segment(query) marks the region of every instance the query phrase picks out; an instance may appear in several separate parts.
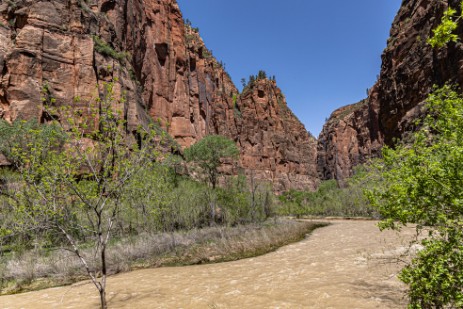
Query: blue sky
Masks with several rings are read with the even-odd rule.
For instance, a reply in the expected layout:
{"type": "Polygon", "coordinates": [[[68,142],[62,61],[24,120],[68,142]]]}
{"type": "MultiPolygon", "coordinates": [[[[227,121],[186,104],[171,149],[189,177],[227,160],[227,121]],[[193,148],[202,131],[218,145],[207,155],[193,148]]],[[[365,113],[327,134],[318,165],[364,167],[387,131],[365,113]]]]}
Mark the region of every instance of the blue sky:
{"type": "Polygon", "coordinates": [[[334,0],[328,1],[308,0],[177,0],[185,19],[189,19],[194,27],[198,27],[206,45],[219,61],[223,61],[236,86],[241,89],[240,80],[263,69],[270,75],[275,75],[279,86],[285,95],[289,106],[312,134],[317,137],[326,119],[335,109],[345,105],[357,102],[366,97],[366,89],[372,87],[380,71],[382,50],[385,48],[391,24],[401,4],[402,0],[334,0]]]}

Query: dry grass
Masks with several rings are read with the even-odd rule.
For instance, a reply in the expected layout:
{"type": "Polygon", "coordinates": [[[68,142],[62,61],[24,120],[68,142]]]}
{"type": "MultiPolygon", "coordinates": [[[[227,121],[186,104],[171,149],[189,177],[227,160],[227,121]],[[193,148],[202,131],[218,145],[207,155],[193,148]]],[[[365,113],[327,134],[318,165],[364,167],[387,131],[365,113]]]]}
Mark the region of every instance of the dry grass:
{"type": "MultiPolygon", "coordinates": [[[[145,234],[117,241],[109,247],[109,274],[115,274],[141,268],[167,266],[187,265],[228,261],[261,255],[273,251],[282,246],[302,239],[313,230],[327,224],[321,223],[297,221],[285,219],[278,219],[263,224],[239,226],[231,228],[223,227],[213,227],[182,232],[150,234],[145,234]]],[[[87,278],[86,274],[79,261],[72,252],[61,249],[49,252],[30,251],[14,257],[0,264],[0,282],[1,294],[8,294],[72,283],[87,278]]],[[[84,253],[91,265],[95,265],[92,249],[85,249],[84,253]]]]}

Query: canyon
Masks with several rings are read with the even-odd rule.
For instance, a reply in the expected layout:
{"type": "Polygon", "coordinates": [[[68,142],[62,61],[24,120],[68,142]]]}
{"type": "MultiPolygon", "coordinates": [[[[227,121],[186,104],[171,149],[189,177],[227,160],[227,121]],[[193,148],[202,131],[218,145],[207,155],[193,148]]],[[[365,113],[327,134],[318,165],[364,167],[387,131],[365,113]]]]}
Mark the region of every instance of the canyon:
{"type": "MultiPolygon", "coordinates": [[[[463,46],[461,42],[451,43],[442,48],[433,48],[426,41],[432,35],[432,31],[440,22],[443,12],[449,7],[458,8],[460,2],[451,0],[446,3],[423,0],[403,1],[400,9],[393,22],[386,48],[383,52],[381,70],[376,83],[369,90],[368,98],[361,102],[334,111],[324,127],[318,139],[318,165],[321,179],[343,179],[352,175],[352,171],[355,166],[379,155],[383,145],[393,146],[396,140],[406,138],[407,134],[416,130],[415,120],[423,115],[423,107],[427,97],[435,85],[442,86],[446,83],[455,84],[461,88],[463,84],[463,46]]],[[[455,32],[460,38],[463,34],[463,29],[460,25],[455,32]]]]}
{"type": "MultiPolygon", "coordinates": [[[[207,135],[218,134],[231,138],[240,148],[239,164],[225,164],[222,169],[225,174],[236,174],[240,171],[257,179],[272,183],[274,191],[279,192],[291,189],[314,190],[321,180],[330,179],[342,180],[352,175],[353,167],[381,154],[381,148],[414,129],[413,120],[419,117],[423,103],[435,84],[440,86],[448,80],[463,85],[463,45],[459,42],[440,49],[432,49],[426,42],[447,6],[427,0],[404,1],[393,23],[390,40],[382,56],[382,65],[378,80],[365,100],[334,111],[317,139],[310,134],[288,107],[285,97],[273,79],[257,78],[240,93],[223,66],[206,47],[197,30],[184,22],[182,14],[175,0],[144,1],[82,0],[15,0],[0,3],[0,118],[11,122],[17,119],[35,119],[44,123],[50,120],[46,112],[46,105],[71,106],[85,116],[98,98],[104,97],[104,83],[113,82],[117,96],[126,98],[122,107],[128,132],[134,131],[138,126],[154,123],[167,132],[175,141],[170,150],[178,153],[207,135]]],[[[458,1],[451,0],[448,4],[458,7],[458,1]]],[[[0,155],[0,165],[9,164],[0,155]]]]}

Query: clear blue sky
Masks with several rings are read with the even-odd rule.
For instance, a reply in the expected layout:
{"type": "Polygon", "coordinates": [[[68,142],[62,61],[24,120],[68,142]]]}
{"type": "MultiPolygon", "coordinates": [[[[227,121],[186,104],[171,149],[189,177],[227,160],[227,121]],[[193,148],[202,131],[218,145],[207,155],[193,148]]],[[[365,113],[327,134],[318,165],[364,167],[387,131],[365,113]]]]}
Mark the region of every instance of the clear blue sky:
{"type": "Polygon", "coordinates": [[[380,70],[382,51],[386,46],[391,24],[401,4],[402,0],[328,0],[178,0],[184,18],[190,20],[194,26],[199,28],[206,45],[219,61],[223,61],[236,86],[241,89],[240,80],[263,69],[270,75],[275,75],[279,86],[285,95],[289,106],[312,134],[317,137],[327,117],[338,107],[357,102],[366,97],[366,89],[373,85],[380,70]]]}

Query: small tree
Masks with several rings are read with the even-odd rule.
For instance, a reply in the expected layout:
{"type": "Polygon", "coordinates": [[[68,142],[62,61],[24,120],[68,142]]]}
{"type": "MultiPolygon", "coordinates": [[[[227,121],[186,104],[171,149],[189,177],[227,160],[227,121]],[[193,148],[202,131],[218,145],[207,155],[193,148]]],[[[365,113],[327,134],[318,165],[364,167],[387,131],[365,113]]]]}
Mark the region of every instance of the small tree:
{"type": "Polygon", "coordinates": [[[185,156],[188,161],[193,162],[198,165],[205,181],[207,183],[212,187],[212,191],[208,190],[207,193],[207,198],[209,202],[210,220],[211,225],[215,224],[216,216],[216,205],[214,191],[217,185],[220,164],[221,166],[223,159],[235,159],[239,156],[239,151],[235,143],[231,140],[223,136],[217,135],[211,135],[204,138],[195,144],[185,150],[185,156]]]}
{"type": "Polygon", "coordinates": [[[185,156],[187,161],[196,163],[202,170],[208,183],[215,189],[218,181],[219,170],[218,170],[224,159],[238,159],[239,151],[235,143],[231,140],[223,136],[217,135],[209,135],[185,150],[185,156]]]}
{"type": "Polygon", "coordinates": [[[247,85],[246,79],[245,78],[241,78],[240,82],[243,88],[244,89],[247,85]]]}
{"type": "Polygon", "coordinates": [[[259,79],[266,79],[267,77],[267,75],[265,71],[263,70],[259,70],[257,77],[259,79]]]}
{"type": "Polygon", "coordinates": [[[153,160],[156,153],[153,147],[155,143],[155,130],[138,128],[137,132],[139,143],[126,131],[126,125],[122,111],[123,99],[115,99],[113,88],[113,83],[105,84],[105,95],[103,99],[96,99],[96,107],[86,110],[89,115],[82,117],[82,111],[76,111],[71,108],[56,109],[49,107],[47,111],[52,120],[50,125],[41,125],[32,122],[18,121],[11,125],[4,121],[0,122],[0,140],[8,141],[1,146],[21,175],[21,188],[12,194],[1,192],[8,197],[16,219],[18,232],[30,231],[63,236],[69,245],[69,249],[78,257],[90,278],[100,293],[101,308],[107,308],[106,296],[107,262],[106,249],[119,214],[122,210],[122,193],[131,178],[153,160]],[[82,245],[93,247],[93,256],[97,257],[95,263],[90,263],[93,257],[83,254],[82,245]],[[89,125],[88,117],[96,121],[89,125]]]}

